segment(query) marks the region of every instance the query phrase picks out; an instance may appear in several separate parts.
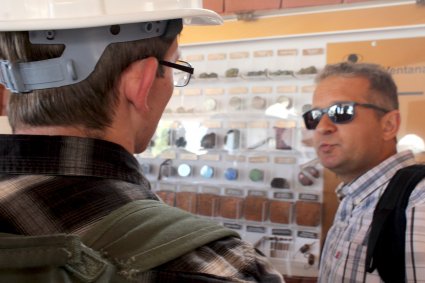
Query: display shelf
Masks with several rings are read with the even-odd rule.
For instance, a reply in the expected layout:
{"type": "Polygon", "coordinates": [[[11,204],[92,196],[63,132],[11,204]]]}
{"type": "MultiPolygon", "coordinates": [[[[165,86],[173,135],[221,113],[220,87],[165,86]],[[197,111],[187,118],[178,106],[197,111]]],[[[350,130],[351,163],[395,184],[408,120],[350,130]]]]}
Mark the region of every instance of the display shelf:
{"type": "Polygon", "coordinates": [[[313,276],[317,266],[320,248],[323,180],[322,168],[317,163],[311,140],[311,133],[305,130],[301,117],[302,112],[309,109],[314,88],[314,74],[298,74],[301,70],[305,72],[319,70],[325,65],[324,46],[312,46],[306,49],[293,46],[283,49],[279,39],[241,42],[221,45],[181,47],[183,59],[191,62],[196,71],[194,77],[186,88],[177,90],[172,97],[160,122],[152,146],[145,152],[137,156],[147,177],[152,182],[152,190],[169,204],[213,220],[239,232],[242,238],[254,244],[265,253],[282,273],[290,276],[307,274],[313,276]],[[309,245],[309,252],[299,253],[302,245],[309,245]]]}
{"type": "Polygon", "coordinates": [[[305,80],[309,80],[313,79],[316,75],[318,71],[314,73],[310,74],[301,74],[294,70],[283,70],[279,69],[275,70],[266,70],[260,71],[251,71],[240,73],[236,76],[232,77],[228,77],[224,75],[217,74],[217,77],[205,78],[200,77],[201,74],[197,74],[195,73],[191,79],[190,85],[201,84],[206,84],[229,83],[237,83],[243,81],[250,81],[254,82],[259,81],[266,81],[270,80],[279,81],[288,81],[305,80]],[[261,72],[261,74],[256,75],[257,72],[261,72]]]}

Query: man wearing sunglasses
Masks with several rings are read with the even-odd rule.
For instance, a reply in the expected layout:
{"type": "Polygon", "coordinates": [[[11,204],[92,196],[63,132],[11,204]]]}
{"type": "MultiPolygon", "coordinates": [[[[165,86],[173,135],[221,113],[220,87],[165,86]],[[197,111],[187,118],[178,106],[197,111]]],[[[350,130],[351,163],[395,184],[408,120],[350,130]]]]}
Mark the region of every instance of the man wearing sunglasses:
{"type": "Polygon", "coordinates": [[[222,18],[213,11],[202,9],[202,1],[168,0],[157,1],[143,0],[82,0],[52,1],[0,0],[0,82],[11,91],[8,113],[13,135],[0,135],[0,244],[0,282],[273,282],[283,282],[282,277],[265,256],[248,243],[241,240],[237,233],[218,224],[166,205],[150,190],[150,185],[133,154],[143,152],[149,143],[175,87],[186,86],[194,70],[189,63],[179,60],[178,36],[184,24],[207,25],[221,24],[222,18]]]}
{"type": "MultiPolygon", "coordinates": [[[[371,273],[367,273],[365,264],[367,245],[374,210],[388,183],[397,170],[415,163],[413,152],[407,151],[398,153],[396,148],[400,117],[396,86],[391,76],[382,68],[376,65],[361,63],[354,64],[348,62],[326,66],[317,78],[317,85],[313,98],[312,109],[303,114],[306,129],[314,130],[313,138],[315,149],[322,165],[336,174],[342,182],[336,190],[340,203],[334,222],[327,235],[320,262],[319,282],[382,282],[376,270],[371,273]]],[[[421,181],[412,194],[407,208],[406,251],[406,262],[407,282],[420,282],[425,276],[425,181],[421,181]]]]}

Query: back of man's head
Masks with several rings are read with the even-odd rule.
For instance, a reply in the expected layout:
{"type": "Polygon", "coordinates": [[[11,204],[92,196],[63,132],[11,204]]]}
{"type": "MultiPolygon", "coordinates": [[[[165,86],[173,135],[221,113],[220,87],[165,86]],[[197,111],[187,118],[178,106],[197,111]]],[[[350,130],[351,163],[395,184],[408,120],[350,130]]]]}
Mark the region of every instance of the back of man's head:
{"type": "MultiPolygon", "coordinates": [[[[2,0],[2,12],[0,16],[0,79],[12,92],[9,104],[9,120],[13,130],[22,126],[66,126],[77,125],[89,130],[102,130],[109,126],[114,114],[114,107],[117,103],[116,87],[121,74],[132,62],[148,57],[154,57],[161,61],[182,28],[182,23],[195,24],[221,24],[221,18],[212,11],[201,9],[200,1],[180,1],[176,0],[158,1],[104,0],[80,1],[38,1],[2,0]]],[[[161,65],[157,75],[161,76],[161,65]]]]}

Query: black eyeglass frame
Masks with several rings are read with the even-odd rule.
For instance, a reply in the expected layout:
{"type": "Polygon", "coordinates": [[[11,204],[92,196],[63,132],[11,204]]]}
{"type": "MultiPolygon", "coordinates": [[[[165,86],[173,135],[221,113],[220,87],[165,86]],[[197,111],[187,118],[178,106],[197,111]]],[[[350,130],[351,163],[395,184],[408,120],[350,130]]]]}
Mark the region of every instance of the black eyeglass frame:
{"type": "Polygon", "coordinates": [[[189,82],[194,72],[194,68],[191,65],[191,64],[185,61],[181,60],[177,60],[177,62],[180,62],[187,65],[187,66],[163,60],[159,60],[158,63],[165,66],[169,67],[185,72],[189,74],[189,76],[187,80],[184,85],[179,85],[175,87],[182,87],[186,86],[189,82]]]}
{"type": "Polygon", "coordinates": [[[324,108],[314,108],[306,112],[302,115],[304,120],[305,125],[307,130],[315,130],[320,121],[324,114],[327,114],[331,121],[335,124],[342,124],[351,122],[355,116],[355,106],[360,106],[372,109],[386,113],[390,112],[390,110],[385,109],[376,105],[368,103],[360,103],[351,101],[338,102],[333,104],[328,107],[324,108]],[[347,106],[352,106],[353,108],[351,117],[349,119],[342,121],[337,121],[335,116],[329,116],[329,110],[336,106],[342,107],[347,106]],[[319,111],[320,115],[316,118],[311,120],[317,121],[315,125],[311,127],[309,121],[312,111],[319,111]]]}

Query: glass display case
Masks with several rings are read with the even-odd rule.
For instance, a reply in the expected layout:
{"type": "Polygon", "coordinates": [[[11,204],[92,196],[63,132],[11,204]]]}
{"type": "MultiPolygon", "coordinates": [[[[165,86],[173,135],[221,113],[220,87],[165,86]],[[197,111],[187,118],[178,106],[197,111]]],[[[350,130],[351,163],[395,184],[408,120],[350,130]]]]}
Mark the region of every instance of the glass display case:
{"type": "Polygon", "coordinates": [[[277,39],[197,46],[185,46],[181,47],[182,59],[191,63],[196,71],[188,86],[184,88],[176,88],[159,125],[150,147],[146,152],[137,156],[153,186],[153,190],[167,203],[203,217],[208,217],[232,229],[237,230],[244,239],[251,242],[268,256],[283,274],[311,276],[316,276],[321,238],[323,175],[311,145],[311,133],[305,129],[300,114],[309,109],[314,88],[314,76],[325,64],[325,46],[319,45],[302,48],[285,44],[277,39]]]}

